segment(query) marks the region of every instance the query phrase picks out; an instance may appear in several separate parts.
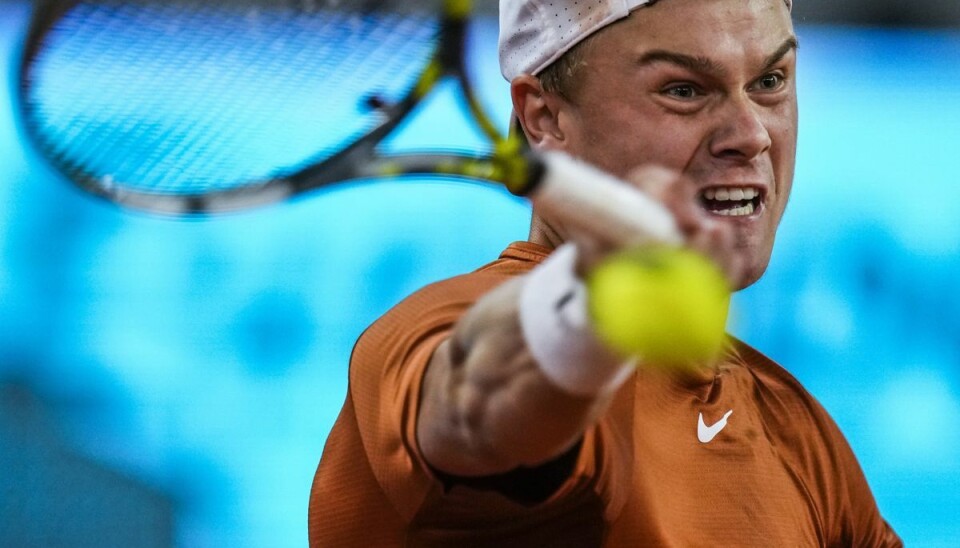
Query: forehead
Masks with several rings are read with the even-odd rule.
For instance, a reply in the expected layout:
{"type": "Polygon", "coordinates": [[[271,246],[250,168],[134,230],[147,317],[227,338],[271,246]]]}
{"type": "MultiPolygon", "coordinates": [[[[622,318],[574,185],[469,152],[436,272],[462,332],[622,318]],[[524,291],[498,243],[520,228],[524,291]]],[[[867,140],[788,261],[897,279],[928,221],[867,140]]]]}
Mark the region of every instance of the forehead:
{"type": "Polygon", "coordinates": [[[783,0],[662,0],[650,6],[638,9],[625,19],[598,32],[596,41],[602,43],[602,47],[593,48],[607,57],[613,52],[630,54],[655,49],[661,49],[730,61],[740,59],[749,60],[755,57],[763,58],[778,48],[794,34],[789,11],[783,0]]]}

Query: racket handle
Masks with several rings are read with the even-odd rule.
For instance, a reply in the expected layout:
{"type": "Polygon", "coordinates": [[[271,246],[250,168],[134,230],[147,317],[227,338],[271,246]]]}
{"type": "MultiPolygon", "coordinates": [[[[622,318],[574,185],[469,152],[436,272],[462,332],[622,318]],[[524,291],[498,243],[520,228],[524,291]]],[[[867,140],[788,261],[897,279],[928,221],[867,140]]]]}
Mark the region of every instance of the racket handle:
{"type": "Polygon", "coordinates": [[[638,246],[652,244],[682,245],[683,239],[672,213],[664,206],[633,186],[591,165],[560,152],[552,151],[538,155],[535,160],[542,164],[538,176],[539,180],[526,195],[542,213],[562,221],[567,226],[587,232],[607,241],[618,242],[626,246],[638,246]]]}

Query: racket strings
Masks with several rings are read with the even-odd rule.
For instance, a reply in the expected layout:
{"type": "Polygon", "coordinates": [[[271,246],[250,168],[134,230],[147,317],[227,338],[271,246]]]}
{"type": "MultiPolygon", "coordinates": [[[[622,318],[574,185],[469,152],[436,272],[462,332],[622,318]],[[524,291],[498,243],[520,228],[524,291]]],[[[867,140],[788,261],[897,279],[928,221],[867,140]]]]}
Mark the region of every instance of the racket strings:
{"type": "Polygon", "coordinates": [[[200,194],[258,183],[331,156],[381,121],[382,113],[365,107],[360,99],[375,94],[397,101],[410,89],[435,48],[438,20],[421,14],[379,13],[249,7],[239,11],[193,4],[111,4],[81,3],[51,29],[28,74],[27,113],[42,146],[63,165],[105,187],[122,185],[141,191],[174,194],[200,194]]]}

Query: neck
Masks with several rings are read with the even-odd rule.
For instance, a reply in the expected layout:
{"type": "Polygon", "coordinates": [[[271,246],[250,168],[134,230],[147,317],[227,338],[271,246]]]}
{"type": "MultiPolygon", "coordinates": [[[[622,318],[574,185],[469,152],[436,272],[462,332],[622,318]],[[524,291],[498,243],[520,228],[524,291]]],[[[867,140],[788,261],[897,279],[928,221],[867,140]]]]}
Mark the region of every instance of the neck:
{"type": "Polygon", "coordinates": [[[531,221],[530,229],[528,237],[529,242],[551,248],[556,248],[564,242],[565,238],[555,228],[536,213],[534,211],[531,221]]]}

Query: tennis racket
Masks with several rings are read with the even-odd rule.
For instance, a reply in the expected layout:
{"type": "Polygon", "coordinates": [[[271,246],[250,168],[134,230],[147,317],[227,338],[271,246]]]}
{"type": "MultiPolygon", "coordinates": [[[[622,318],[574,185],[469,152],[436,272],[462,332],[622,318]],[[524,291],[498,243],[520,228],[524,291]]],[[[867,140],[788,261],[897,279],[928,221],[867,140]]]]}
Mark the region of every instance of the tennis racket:
{"type": "MultiPolygon", "coordinates": [[[[671,213],[646,195],[603,172],[561,153],[535,153],[517,133],[501,134],[485,112],[470,83],[465,65],[466,29],[473,10],[470,0],[187,0],[38,0],[20,64],[19,101],[25,130],[38,149],[66,178],[93,194],[128,207],[181,216],[234,211],[347,181],[410,175],[436,175],[501,184],[515,194],[529,197],[541,213],[620,245],[681,244],[683,240],[671,213]],[[381,147],[417,109],[441,81],[455,82],[464,110],[490,144],[486,151],[384,154],[381,147]]],[[[708,346],[719,349],[725,315],[726,294],[701,295],[669,313],[678,284],[701,288],[720,275],[695,265],[684,267],[682,256],[645,256],[610,262],[612,276],[591,288],[593,296],[607,295],[609,315],[594,315],[598,332],[626,354],[651,353],[651,345],[635,347],[647,325],[659,339],[665,314],[678,320],[669,352],[695,345],[699,332],[709,331],[708,346]],[[654,315],[638,289],[666,296],[654,315]],[[693,328],[707,308],[720,310],[710,328],[693,328]],[[642,275],[629,271],[634,265],[644,268],[642,275]]],[[[492,13],[494,1],[480,3],[492,13]]]]}
{"type": "MultiPolygon", "coordinates": [[[[612,218],[608,226],[597,227],[612,234],[639,233],[664,244],[681,242],[672,217],[656,203],[609,176],[561,154],[533,154],[517,134],[500,135],[472,89],[464,63],[466,28],[473,9],[470,0],[219,0],[38,0],[25,44],[19,72],[19,105],[26,134],[46,159],[69,180],[88,192],[125,206],[172,215],[200,215],[244,209],[345,181],[419,174],[501,183],[513,193],[529,197],[542,208],[561,213],[566,222],[598,225],[598,218],[612,218]],[[465,112],[489,141],[489,149],[478,153],[457,151],[384,155],[378,146],[393,134],[441,81],[455,80],[465,112]],[[623,214],[610,216],[611,206],[618,206],[623,214]]],[[[495,11],[496,2],[487,1],[478,6],[488,13],[495,11]]]]}

